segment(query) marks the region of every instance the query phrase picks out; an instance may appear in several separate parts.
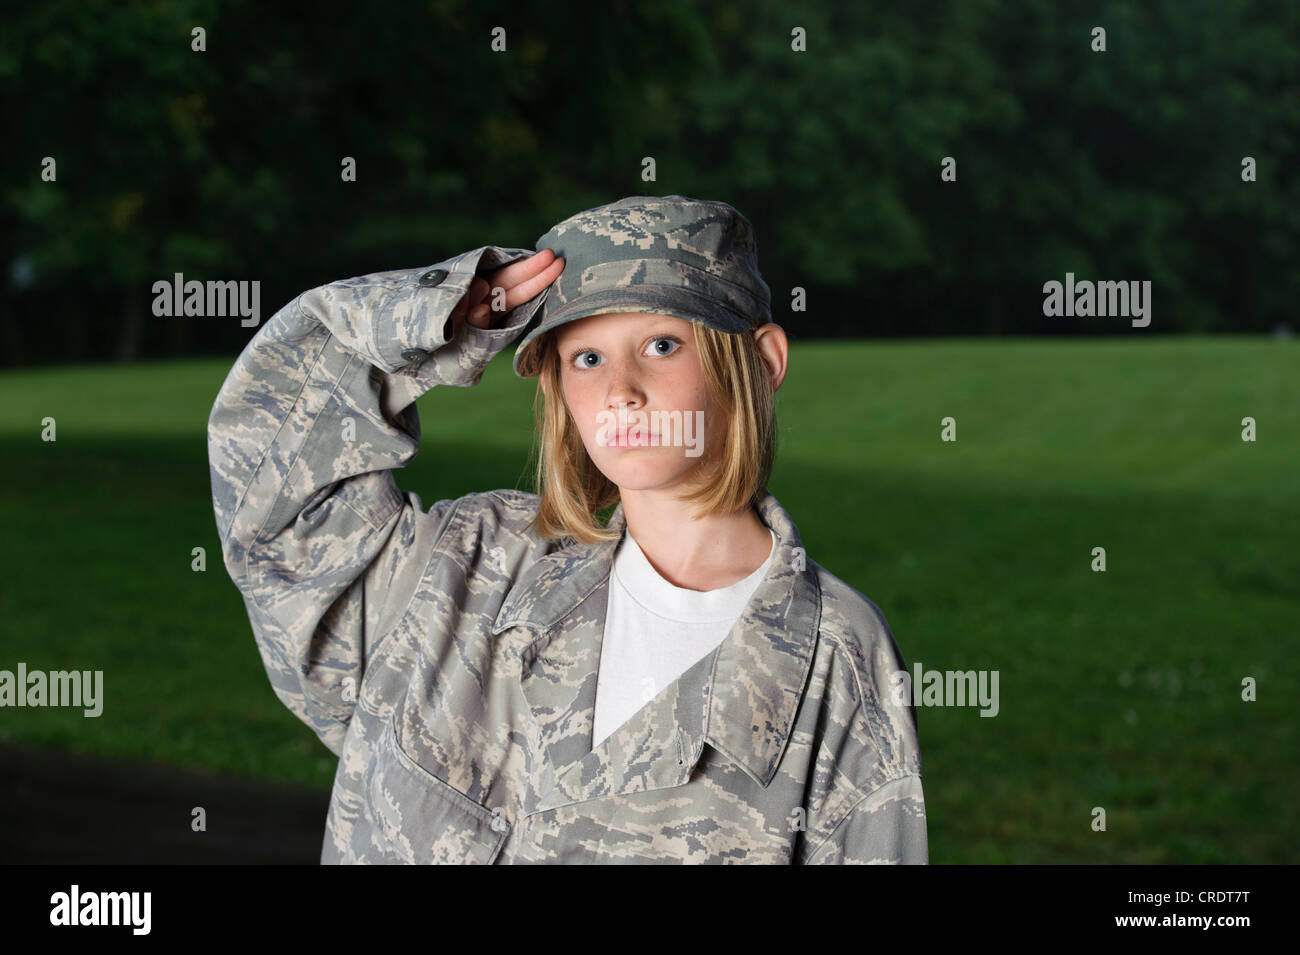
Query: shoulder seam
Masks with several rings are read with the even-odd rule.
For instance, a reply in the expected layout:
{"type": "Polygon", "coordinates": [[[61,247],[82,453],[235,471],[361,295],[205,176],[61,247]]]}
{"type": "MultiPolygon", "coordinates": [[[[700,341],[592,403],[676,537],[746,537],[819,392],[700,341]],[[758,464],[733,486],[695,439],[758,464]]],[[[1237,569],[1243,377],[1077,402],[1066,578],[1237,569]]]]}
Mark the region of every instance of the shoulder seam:
{"type": "MultiPolygon", "coordinates": [[[[887,786],[905,779],[912,778],[922,779],[922,773],[904,773],[885,780],[879,785],[857,798],[838,820],[824,839],[818,844],[816,848],[806,855],[806,861],[811,861],[830,841],[839,829],[863,803],[887,786]]],[[[855,786],[854,788],[860,791],[861,787],[855,786]]]]}
{"type": "Polygon", "coordinates": [[[448,556],[442,549],[442,544],[453,525],[462,520],[462,504],[467,497],[473,496],[472,493],[454,499],[447,517],[442,523],[442,529],[430,546],[430,560],[437,556],[448,556]]]}
{"type": "MultiPolygon", "coordinates": [[[[867,704],[866,696],[867,691],[863,684],[857,661],[838,635],[833,633],[829,635],[830,641],[837,651],[843,654],[848,658],[854,686],[858,695],[857,702],[857,719],[862,722],[876,749],[877,761],[883,760],[884,750],[881,741],[866,716],[865,711],[867,704]]],[[[860,783],[854,782],[855,788],[860,788],[860,783]]]]}
{"type": "Polygon", "coordinates": [[[507,503],[513,502],[507,495],[522,497],[528,497],[532,493],[516,489],[503,489],[490,490],[483,493],[495,496],[507,503]]]}

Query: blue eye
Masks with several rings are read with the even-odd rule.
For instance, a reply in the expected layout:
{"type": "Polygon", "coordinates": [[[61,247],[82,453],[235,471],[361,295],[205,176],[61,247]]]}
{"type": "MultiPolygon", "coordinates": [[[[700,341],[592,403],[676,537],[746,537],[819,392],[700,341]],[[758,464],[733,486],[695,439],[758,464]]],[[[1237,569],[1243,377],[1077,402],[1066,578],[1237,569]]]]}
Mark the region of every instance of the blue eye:
{"type": "MultiPolygon", "coordinates": [[[[666,335],[657,337],[648,344],[646,354],[655,357],[666,357],[674,353],[682,345],[682,341],[674,336],[666,335]],[[663,342],[671,343],[673,347],[665,352],[657,347],[663,342]]],[[[601,362],[589,363],[584,360],[585,356],[591,355],[599,358],[599,353],[592,349],[580,349],[570,354],[569,361],[574,364],[580,369],[587,369],[598,367],[601,362]]]]}
{"type": "Polygon", "coordinates": [[[681,341],[675,337],[667,336],[662,336],[653,340],[650,344],[650,348],[654,349],[657,344],[664,342],[669,342],[675,344],[671,350],[666,352],[658,351],[654,353],[660,357],[665,357],[676,351],[681,345],[681,341]]]}

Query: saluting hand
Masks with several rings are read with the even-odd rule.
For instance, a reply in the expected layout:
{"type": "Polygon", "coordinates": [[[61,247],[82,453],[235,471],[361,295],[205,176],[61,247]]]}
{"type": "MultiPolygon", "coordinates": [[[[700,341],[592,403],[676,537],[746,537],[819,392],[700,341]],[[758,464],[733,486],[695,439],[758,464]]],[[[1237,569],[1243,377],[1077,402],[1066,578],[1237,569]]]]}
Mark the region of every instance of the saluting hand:
{"type": "Polygon", "coordinates": [[[452,312],[453,333],[458,330],[463,320],[477,327],[488,329],[496,326],[501,316],[543,291],[562,273],[566,262],[549,249],[544,249],[529,257],[496,270],[485,276],[475,276],[465,295],[452,312]],[[493,291],[497,288],[504,288],[504,302],[499,311],[492,311],[498,295],[493,291]]]}

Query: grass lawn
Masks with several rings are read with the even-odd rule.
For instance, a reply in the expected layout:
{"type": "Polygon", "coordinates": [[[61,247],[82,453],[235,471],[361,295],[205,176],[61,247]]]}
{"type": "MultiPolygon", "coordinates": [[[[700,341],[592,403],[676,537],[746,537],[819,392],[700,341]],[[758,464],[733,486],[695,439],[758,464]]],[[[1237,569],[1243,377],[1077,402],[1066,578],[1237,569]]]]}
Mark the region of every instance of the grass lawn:
{"type": "MultiPolygon", "coordinates": [[[[999,671],[1000,711],[987,719],[974,706],[918,709],[932,862],[1298,862],[1296,710],[1300,611],[1300,343],[1265,339],[1132,337],[1102,341],[796,342],[778,402],[779,448],[771,489],[795,518],[811,557],[880,605],[908,662],[927,669],[999,671]],[[956,418],[957,442],[939,440],[945,416],[956,418]],[[1240,440],[1245,416],[1257,420],[1258,441],[1240,440]],[[1106,548],[1106,573],[1091,570],[1094,547],[1106,548]],[[1257,681],[1257,702],[1240,699],[1246,676],[1257,681]],[[1107,831],[1092,831],[1093,807],[1105,808],[1107,831]]],[[[105,695],[102,717],[56,708],[0,709],[0,737],[71,750],[131,756],[330,786],[336,760],[270,691],[240,598],[222,566],[210,498],[204,425],[230,359],[0,372],[0,669],[102,669],[105,695]],[[39,440],[46,415],[57,420],[57,442],[39,440]],[[195,546],[206,549],[207,572],[190,569],[195,546]]],[[[475,389],[435,389],[419,400],[425,447],[398,483],[432,501],[496,487],[529,487],[533,382],[514,378],[506,349],[475,389]]]]}

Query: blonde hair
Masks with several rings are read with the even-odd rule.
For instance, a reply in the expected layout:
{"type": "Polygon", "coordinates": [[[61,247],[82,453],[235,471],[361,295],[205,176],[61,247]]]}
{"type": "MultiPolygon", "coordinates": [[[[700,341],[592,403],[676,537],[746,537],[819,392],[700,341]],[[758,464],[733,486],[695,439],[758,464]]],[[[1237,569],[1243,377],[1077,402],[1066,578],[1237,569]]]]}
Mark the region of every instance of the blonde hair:
{"type": "MultiPolygon", "coordinates": [[[[692,321],[696,346],[708,385],[728,424],[719,452],[703,464],[703,478],[697,478],[683,499],[698,505],[696,518],[715,513],[729,514],[758,503],[764,497],[774,458],[776,441],[774,391],[769,371],[758,350],[753,332],[726,333],[692,321]]],[[[619,489],[597,467],[588,454],[579,431],[563,399],[556,334],[553,328],[530,344],[540,368],[533,410],[541,448],[536,459],[536,484],[540,507],[532,525],[540,537],[553,540],[566,536],[584,544],[617,539],[619,533],[595,522],[595,514],[620,502],[619,489]],[[543,381],[552,401],[542,391],[543,381]]],[[[714,437],[709,450],[718,445],[714,437]]]]}

